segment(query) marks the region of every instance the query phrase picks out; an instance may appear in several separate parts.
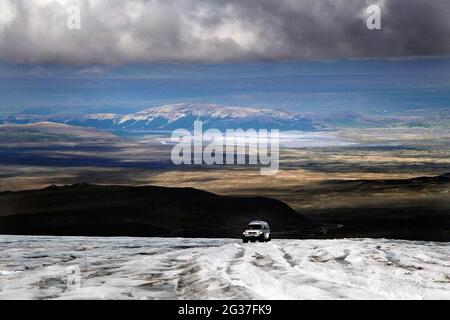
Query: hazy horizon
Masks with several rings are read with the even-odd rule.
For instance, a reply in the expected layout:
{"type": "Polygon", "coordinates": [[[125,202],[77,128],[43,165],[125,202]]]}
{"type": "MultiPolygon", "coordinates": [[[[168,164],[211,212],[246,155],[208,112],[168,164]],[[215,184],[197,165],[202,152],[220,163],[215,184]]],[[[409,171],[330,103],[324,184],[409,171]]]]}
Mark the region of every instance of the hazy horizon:
{"type": "Polygon", "coordinates": [[[450,57],[430,58],[317,61],[288,61],[216,63],[129,64],[123,65],[0,64],[0,113],[95,113],[99,112],[132,113],[149,107],[173,103],[210,103],[227,105],[276,108],[304,112],[332,113],[337,112],[351,112],[371,114],[407,114],[421,108],[425,114],[430,111],[448,108],[450,99],[450,57]]]}

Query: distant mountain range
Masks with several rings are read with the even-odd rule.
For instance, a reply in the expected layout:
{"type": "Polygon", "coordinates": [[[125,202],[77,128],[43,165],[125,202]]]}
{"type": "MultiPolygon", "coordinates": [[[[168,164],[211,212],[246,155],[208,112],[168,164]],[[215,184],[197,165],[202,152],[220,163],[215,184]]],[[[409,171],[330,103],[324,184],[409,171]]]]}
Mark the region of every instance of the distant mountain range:
{"type": "Polygon", "coordinates": [[[450,119],[447,113],[430,113],[425,116],[421,113],[408,115],[392,115],[388,116],[376,115],[365,115],[357,113],[345,112],[330,114],[306,113],[263,108],[238,107],[213,104],[189,103],[177,103],[146,109],[139,112],[128,114],[107,113],[87,114],[48,114],[36,112],[34,114],[26,113],[0,116],[0,124],[25,124],[41,122],[51,122],[77,126],[126,132],[141,131],[154,131],[169,132],[179,128],[192,129],[195,120],[203,121],[203,129],[215,128],[220,130],[241,128],[246,129],[252,128],[257,129],[271,129],[305,131],[321,131],[336,128],[412,127],[435,128],[449,128],[450,119]]]}
{"type": "Polygon", "coordinates": [[[269,109],[224,106],[211,104],[190,104],[182,103],[178,104],[164,105],[159,107],[146,109],[139,112],[125,115],[109,113],[81,115],[37,115],[19,114],[0,118],[0,123],[7,124],[22,124],[48,121],[76,126],[89,127],[111,130],[125,130],[171,131],[179,128],[192,129],[195,120],[203,121],[203,129],[216,128],[221,130],[241,128],[293,130],[306,131],[314,131],[328,128],[324,123],[307,117],[300,113],[269,109]]]}

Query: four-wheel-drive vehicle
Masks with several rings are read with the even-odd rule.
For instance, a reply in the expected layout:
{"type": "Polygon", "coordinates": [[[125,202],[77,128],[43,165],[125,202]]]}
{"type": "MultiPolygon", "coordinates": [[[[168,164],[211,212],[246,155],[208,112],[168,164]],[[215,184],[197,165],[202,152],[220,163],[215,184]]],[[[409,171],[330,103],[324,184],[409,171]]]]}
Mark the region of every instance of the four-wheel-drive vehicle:
{"type": "Polygon", "coordinates": [[[261,221],[251,221],[245,230],[242,235],[242,239],[244,243],[246,243],[250,241],[253,242],[258,241],[263,242],[270,241],[271,239],[271,235],[269,226],[267,222],[261,221]]]}

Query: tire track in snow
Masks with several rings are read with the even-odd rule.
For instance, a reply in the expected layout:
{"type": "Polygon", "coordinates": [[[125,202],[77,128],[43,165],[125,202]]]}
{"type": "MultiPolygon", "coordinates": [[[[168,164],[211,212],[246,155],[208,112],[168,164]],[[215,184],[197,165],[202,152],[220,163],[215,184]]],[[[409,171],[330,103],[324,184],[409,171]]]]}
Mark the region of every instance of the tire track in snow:
{"type": "MultiPolygon", "coordinates": [[[[329,262],[341,265],[341,268],[351,264],[345,261],[345,259],[349,254],[349,250],[345,249],[343,254],[336,257],[331,257],[326,250],[316,248],[313,252],[305,251],[303,258],[301,261],[296,260],[289,252],[289,250],[283,248],[279,248],[285,261],[290,267],[293,273],[298,274],[296,275],[300,286],[306,278],[306,283],[313,284],[316,288],[320,288],[325,294],[318,299],[358,299],[363,291],[359,286],[355,285],[350,281],[346,283],[342,282],[339,277],[334,274],[332,268],[328,268],[327,272],[320,264],[329,262]],[[349,289],[356,291],[356,294],[348,295],[349,289]]],[[[316,297],[303,297],[303,299],[317,299],[316,297]]],[[[374,298],[381,298],[379,297],[371,297],[374,298]]]]}
{"type": "Polygon", "coordinates": [[[293,261],[285,260],[286,253],[281,250],[277,244],[271,243],[256,243],[254,244],[244,245],[245,249],[244,255],[235,263],[230,268],[230,272],[235,282],[244,286],[253,293],[253,297],[264,299],[292,299],[337,298],[342,298],[340,295],[336,296],[331,296],[323,289],[316,285],[316,280],[298,273],[293,261]]]}
{"type": "MultiPolygon", "coordinates": [[[[251,245],[242,259],[243,263],[242,268],[236,271],[248,288],[263,298],[274,299],[341,299],[350,298],[357,299],[362,290],[350,284],[343,284],[338,281],[330,281],[322,278],[321,268],[318,268],[317,273],[306,272],[303,268],[304,261],[297,261],[284,249],[280,247],[284,243],[281,241],[275,243],[251,245]],[[349,297],[347,293],[349,288],[356,292],[349,297]]],[[[346,264],[340,261],[339,264],[346,264]]],[[[309,257],[305,255],[305,260],[309,257]]]]}
{"type": "Polygon", "coordinates": [[[245,249],[236,243],[232,243],[218,247],[205,249],[201,254],[192,257],[183,267],[181,272],[177,275],[178,279],[177,291],[181,297],[189,296],[190,299],[253,299],[252,295],[245,286],[240,285],[239,280],[233,277],[233,266],[240,263],[240,261],[244,255],[245,249]]]}

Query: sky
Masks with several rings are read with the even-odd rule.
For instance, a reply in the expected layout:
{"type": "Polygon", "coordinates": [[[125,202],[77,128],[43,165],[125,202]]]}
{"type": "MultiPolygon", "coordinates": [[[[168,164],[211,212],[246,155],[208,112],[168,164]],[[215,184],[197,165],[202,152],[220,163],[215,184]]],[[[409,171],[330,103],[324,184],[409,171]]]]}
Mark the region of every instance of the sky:
{"type": "Polygon", "coordinates": [[[0,60],[23,63],[113,64],[122,63],[185,62],[207,62],[298,59],[331,59],[396,57],[450,54],[450,2],[446,0],[237,0],[8,0],[1,0],[0,5],[0,60]],[[372,4],[378,5],[381,12],[381,30],[371,30],[367,28],[367,7],[372,4]],[[68,19],[76,12],[72,10],[73,4],[78,6],[80,29],[68,28],[68,19]]]}
{"type": "Polygon", "coordinates": [[[309,112],[349,111],[379,113],[447,108],[450,95],[450,0],[440,0],[187,0],[0,0],[0,113],[29,112],[115,112],[126,113],[161,104],[177,102],[203,102],[245,106],[262,106],[309,112]],[[378,5],[381,11],[381,30],[369,30],[366,25],[367,15],[366,8],[372,4],[378,5]],[[79,28],[68,28],[68,22],[79,12],[79,28]]]}

